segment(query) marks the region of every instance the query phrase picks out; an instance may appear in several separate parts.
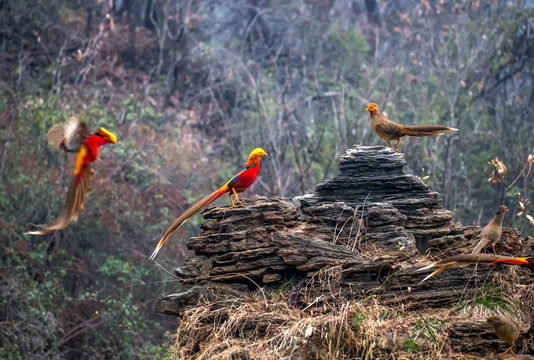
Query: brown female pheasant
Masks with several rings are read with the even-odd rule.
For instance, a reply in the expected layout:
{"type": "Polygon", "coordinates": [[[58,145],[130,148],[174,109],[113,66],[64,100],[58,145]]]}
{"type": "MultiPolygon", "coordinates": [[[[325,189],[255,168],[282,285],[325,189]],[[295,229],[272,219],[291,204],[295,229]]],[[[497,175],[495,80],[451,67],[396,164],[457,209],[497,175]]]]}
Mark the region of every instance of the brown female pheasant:
{"type": "Polygon", "coordinates": [[[491,245],[493,249],[493,253],[495,253],[495,244],[500,240],[502,233],[502,226],[504,214],[509,211],[505,205],[501,205],[492,219],[482,230],[480,234],[480,241],[474,249],[472,253],[479,253],[483,251],[487,246],[491,245]]]}
{"type": "Polygon", "coordinates": [[[502,233],[502,226],[504,214],[509,210],[505,205],[501,205],[492,219],[482,230],[480,234],[480,240],[470,254],[464,254],[451,257],[429,265],[416,271],[421,271],[435,267],[439,267],[439,268],[423,279],[421,283],[433,276],[445,270],[452,268],[464,266],[468,264],[478,263],[503,262],[513,263],[530,267],[531,266],[528,261],[523,262],[513,261],[518,259],[506,257],[497,258],[489,256],[482,256],[481,252],[488,246],[491,245],[495,255],[495,244],[500,240],[502,233]]]}
{"type": "Polygon", "coordinates": [[[506,353],[511,350],[513,353],[513,348],[516,341],[519,337],[521,333],[521,325],[511,321],[502,316],[489,316],[486,320],[486,324],[493,326],[495,332],[500,339],[506,342],[510,347],[504,352],[506,353]]]}
{"type": "Polygon", "coordinates": [[[391,148],[391,140],[397,140],[395,151],[397,153],[400,140],[401,137],[406,136],[430,136],[443,135],[443,131],[458,131],[458,129],[437,125],[404,126],[388,119],[381,115],[375,102],[368,105],[366,111],[370,112],[371,125],[373,130],[379,137],[387,142],[391,148]]]}

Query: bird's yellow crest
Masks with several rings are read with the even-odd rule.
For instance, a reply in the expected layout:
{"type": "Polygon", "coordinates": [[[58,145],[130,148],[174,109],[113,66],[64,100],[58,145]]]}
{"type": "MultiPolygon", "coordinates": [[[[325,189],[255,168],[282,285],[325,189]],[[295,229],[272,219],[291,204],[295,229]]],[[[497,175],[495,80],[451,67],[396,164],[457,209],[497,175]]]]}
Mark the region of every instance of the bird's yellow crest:
{"type": "Polygon", "coordinates": [[[267,155],[267,153],[261,148],[257,148],[253,150],[249,156],[249,158],[245,166],[248,168],[249,167],[257,161],[257,159],[267,155]]]}
{"type": "Polygon", "coordinates": [[[112,133],[106,130],[106,129],[102,127],[96,132],[100,135],[106,139],[110,142],[115,143],[117,143],[117,139],[115,135],[112,133]]]}

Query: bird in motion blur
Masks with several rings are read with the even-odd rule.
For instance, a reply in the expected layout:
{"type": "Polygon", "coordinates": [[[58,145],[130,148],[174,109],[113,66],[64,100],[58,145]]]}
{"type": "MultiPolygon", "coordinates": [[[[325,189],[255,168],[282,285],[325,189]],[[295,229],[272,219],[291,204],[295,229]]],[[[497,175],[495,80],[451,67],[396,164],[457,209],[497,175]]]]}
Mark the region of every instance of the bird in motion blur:
{"type": "Polygon", "coordinates": [[[389,147],[391,147],[391,140],[397,140],[395,151],[397,153],[399,145],[400,138],[406,136],[415,136],[419,137],[424,136],[430,136],[443,135],[443,131],[458,131],[458,129],[437,125],[428,125],[406,126],[400,124],[392,121],[384,117],[379,111],[377,104],[373,103],[368,105],[366,111],[370,112],[371,126],[376,135],[387,142],[389,147]]]}
{"type": "Polygon", "coordinates": [[[45,225],[36,225],[42,229],[28,232],[26,234],[35,235],[44,235],[49,234],[66,227],[69,223],[77,220],[79,214],[83,207],[84,200],[88,193],[91,178],[94,176],[94,171],[89,164],[98,159],[99,147],[108,143],[117,143],[116,136],[102,127],[92,134],[84,122],[77,117],[70,117],[65,124],[59,124],[55,125],[48,131],[47,136],[48,141],[54,148],[68,152],[77,152],[76,160],[73,175],[67,192],[67,196],[62,214],[53,222],[45,225]]]}
{"type": "Polygon", "coordinates": [[[435,267],[439,267],[439,268],[423,279],[421,283],[427,280],[431,277],[445,270],[456,267],[460,267],[470,263],[485,262],[478,260],[486,257],[476,257],[476,256],[465,258],[461,256],[470,255],[476,255],[481,253],[487,246],[491,245],[495,254],[495,244],[500,240],[502,233],[502,225],[504,214],[509,210],[505,205],[501,205],[492,219],[482,230],[480,234],[480,241],[472,251],[471,254],[467,254],[455,256],[443,260],[429,265],[416,271],[421,271],[435,267]],[[458,256],[462,261],[456,261],[458,256]],[[471,262],[476,259],[478,261],[471,262]]]}
{"type": "Polygon", "coordinates": [[[196,203],[179,217],[175,221],[167,230],[158,243],[156,248],[150,257],[150,260],[154,260],[164,243],[174,231],[175,231],[188,220],[208,205],[224,194],[228,192],[233,207],[235,207],[235,202],[241,203],[237,194],[244,192],[248,187],[254,183],[258,174],[260,167],[260,159],[268,154],[261,148],[256,148],[251,153],[245,165],[245,169],[233,177],[224,185],[196,203]]]}
{"type": "Polygon", "coordinates": [[[521,330],[521,326],[509,320],[502,316],[489,316],[486,320],[486,324],[493,326],[495,332],[500,339],[506,342],[510,347],[504,352],[506,353],[511,350],[512,350],[514,345],[520,334],[521,330]]]}

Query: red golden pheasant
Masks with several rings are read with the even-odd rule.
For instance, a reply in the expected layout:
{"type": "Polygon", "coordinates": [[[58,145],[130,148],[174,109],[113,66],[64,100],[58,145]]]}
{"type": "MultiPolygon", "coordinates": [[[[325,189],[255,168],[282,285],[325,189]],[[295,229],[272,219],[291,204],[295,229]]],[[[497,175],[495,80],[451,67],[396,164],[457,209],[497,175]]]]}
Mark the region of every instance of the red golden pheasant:
{"type": "Polygon", "coordinates": [[[397,153],[399,145],[400,138],[406,136],[430,136],[443,135],[443,131],[458,131],[458,129],[437,125],[404,126],[388,119],[381,115],[375,102],[368,105],[367,110],[370,114],[371,124],[373,131],[391,147],[391,140],[397,140],[395,151],[397,153]]]}
{"type": "Polygon", "coordinates": [[[228,192],[233,207],[235,207],[234,201],[241,203],[237,194],[244,192],[248,187],[254,183],[258,174],[260,167],[260,158],[268,154],[261,148],[257,148],[252,151],[246,164],[245,169],[233,177],[224,185],[196,203],[179,217],[176,220],[167,230],[159,242],[156,248],[150,257],[150,260],[154,260],[164,243],[175,230],[176,230],[188,220],[208,205],[224,194],[228,192]]]}
{"type": "Polygon", "coordinates": [[[69,186],[63,212],[54,222],[43,225],[38,225],[41,230],[27,232],[27,234],[34,235],[43,235],[51,233],[64,228],[71,222],[76,221],[80,212],[83,207],[84,200],[88,193],[90,181],[95,171],[91,168],[90,163],[98,159],[98,155],[99,147],[108,143],[117,143],[115,135],[102,127],[93,134],[91,134],[85,123],[76,117],[72,117],[63,125],[55,125],[47,132],[47,138],[50,144],[57,149],[61,149],[68,152],[77,152],[77,156],[74,171],[74,175],[69,186]]]}

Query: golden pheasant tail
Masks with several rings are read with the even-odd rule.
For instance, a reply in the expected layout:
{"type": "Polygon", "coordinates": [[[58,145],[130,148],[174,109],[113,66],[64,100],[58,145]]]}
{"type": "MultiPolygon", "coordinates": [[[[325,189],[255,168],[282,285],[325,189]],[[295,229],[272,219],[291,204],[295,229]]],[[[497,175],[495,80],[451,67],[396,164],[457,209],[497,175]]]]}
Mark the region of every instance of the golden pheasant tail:
{"type": "Polygon", "coordinates": [[[188,220],[193,216],[199,212],[208,205],[228,191],[223,189],[224,187],[215,191],[196,203],[175,220],[175,221],[167,230],[163,236],[160,240],[156,248],[150,257],[150,260],[154,260],[158,253],[161,248],[169,236],[180,227],[188,220]]]}
{"type": "Polygon", "coordinates": [[[423,136],[431,136],[444,135],[443,131],[457,131],[457,129],[438,125],[420,125],[416,126],[406,126],[402,129],[401,134],[402,135],[414,136],[418,137],[423,136]]]}
{"type": "Polygon", "coordinates": [[[90,185],[90,181],[94,173],[94,171],[89,164],[85,164],[79,181],[77,181],[77,177],[73,177],[69,186],[63,212],[54,222],[42,225],[38,225],[42,230],[25,232],[29,235],[46,235],[65,228],[70,222],[77,220],[79,214],[83,207],[84,198],[88,195],[90,185]]]}
{"type": "Polygon", "coordinates": [[[446,258],[438,262],[429,265],[417,270],[418,272],[437,267],[441,267],[424,278],[420,283],[424,282],[436,274],[448,269],[462,267],[471,264],[485,263],[488,264],[501,263],[499,262],[508,263],[529,266],[528,261],[524,260],[525,258],[515,258],[507,256],[501,256],[492,254],[474,253],[469,254],[462,254],[446,258]]]}

